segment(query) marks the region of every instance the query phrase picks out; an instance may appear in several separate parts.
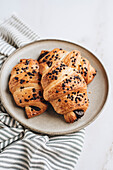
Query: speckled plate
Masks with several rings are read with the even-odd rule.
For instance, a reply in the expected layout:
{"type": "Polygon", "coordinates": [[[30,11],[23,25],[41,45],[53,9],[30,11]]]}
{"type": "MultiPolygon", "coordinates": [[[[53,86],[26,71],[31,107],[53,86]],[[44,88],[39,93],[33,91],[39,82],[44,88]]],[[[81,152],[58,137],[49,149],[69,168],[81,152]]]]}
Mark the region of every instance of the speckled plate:
{"type": "Polygon", "coordinates": [[[11,55],[8,58],[5,62],[2,68],[1,72],[0,83],[0,87],[1,99],[4,106],[9,114],[23,125],[28,128],[34,131],[46,134],[53,135],[57,135],[66,134],[71,132],[75,132],[85,127],[95,120],[95,119],[99,114],[103,107],[106,101],[108,94],[108,80],[106,72],[102,64],[96,57],[96,56],[86,49],[76,44],[69,42],[61,40],[39,40],[39,41],[29,44],[17,50],[11,55]],[[87,58],[95,69],[97,70],[97,74],[93,81],[88,85],[88,92],[91,92],[91,94],[87,93],[90,101],[89,107],[85,113],[85,115],[80,119],[78,121],[71,124],[65,122],[63,116],[58,114],[54,111],[52,107],[49,107],[47,111],[40,115],[36,117],[29,119],[28,120],[25,116],[24,109],[21,108],[16,105],[11,94],[9,93],[8,88],[8,84],[9,76],[13,67],[22,59],[25,58],[25,59],[30,58],[37,59],[42,49],[43,50],[51,50],[55,48],[57,47],[58,48],[62,48],[69,51],[76,49],[80,51],[82,55],[83,56],[87,58]]]}

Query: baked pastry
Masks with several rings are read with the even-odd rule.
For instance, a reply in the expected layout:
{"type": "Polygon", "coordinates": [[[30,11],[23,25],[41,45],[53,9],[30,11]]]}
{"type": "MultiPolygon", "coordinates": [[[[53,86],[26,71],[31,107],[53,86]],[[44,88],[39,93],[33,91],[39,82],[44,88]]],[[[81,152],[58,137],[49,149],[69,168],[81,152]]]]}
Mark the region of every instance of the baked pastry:
{"type": "Polygon", "coordinates": [[[87,94],[87,84],[89,84],[93,79],[96,74],[96,70],[94,69],[86,58],[82,57],[79,51],[75,50],[74,50],[70,52],[57,48],[53,49],[55,50],[49,51],[41,51],[41,53],[38,60],[40,68],[39,69],[42,76],[41,81],[42,86],[44,91],[43,96],[45,100],[50,102],[56,112],[60,114],[64,115],[66,122],[72,123],[76,120],[83,116],[88,107],[89,103],[88,97],[87,94]]]}
{"type": "Polygon", "coordinates": [[[88,103],[87,89],[87,85],[83,77],[79,72],[63,63],[64,62],[59,60],[52,65],[52,67],[48,67],[48,70],[46,67],[46,70],[43,70],[42,75],[41,82],[44,92],[43,91],[43,96],[45,100],[50,102],[56,112],[60,114],[64,115],[66,122],[72,123],[79,118],[84,115],[84,113],[88,107],[88,103]]]}
{"type": "Polygon", "coordinates": [[[80,73],[81,73],[87,84],[89,84],[93,79],[96,74],[96,70],[94,69],[86,58],[82,57],[79,51],[75,50],[74,50],[70,52],[57,48],[55,49],[51,51],[49,51],[45,50],[47,51],[41,51],[41,54],[39,58],[40,66],[40,71],[41,75],[43,73],[55,63],[56,61],[61,60],[67,65],[75,69],[80,73]]]}
{"type": "Polygon", "coordinates": [[[30,118],[38,115],[42,113],[47,109],[47,105],[44,102],[43,96],[42,93],[42,88],[40,83],[41,77],[41,76],[39,73],[39,65],[37,60],[29,59],[22,59],[19,61],[21,62],[12,68],[9,84],[9,89],[12,94],[15,101],[17,105],[21,107],[25,107],[25,110],[28,118],[30,118]]]}

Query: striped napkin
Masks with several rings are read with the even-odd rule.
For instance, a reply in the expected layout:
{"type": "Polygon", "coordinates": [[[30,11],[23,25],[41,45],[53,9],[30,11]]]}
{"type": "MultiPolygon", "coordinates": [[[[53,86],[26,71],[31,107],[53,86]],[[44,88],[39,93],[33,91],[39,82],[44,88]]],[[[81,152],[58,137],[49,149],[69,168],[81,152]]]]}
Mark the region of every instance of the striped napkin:
{"type": "MultiPolygon", "coordinates": [[[[12,170],[66,170],[70,170],[75,169],[75,166],[80,155],[84,140],[84,129],[78,132],[66,135],[60,136],[52,136],[52,137],[45,135],[36,133],[29,130],[25,128],[10,116],[0,102],[0,170],[8,169],[9,168],[12,170]]],[[[34,32],[16,16],[12,15],[11,17],[0,24],[0,70],[3,63],[11,53],[15,51],[19,47],[39,39],[39,36],[34,32]]]]}

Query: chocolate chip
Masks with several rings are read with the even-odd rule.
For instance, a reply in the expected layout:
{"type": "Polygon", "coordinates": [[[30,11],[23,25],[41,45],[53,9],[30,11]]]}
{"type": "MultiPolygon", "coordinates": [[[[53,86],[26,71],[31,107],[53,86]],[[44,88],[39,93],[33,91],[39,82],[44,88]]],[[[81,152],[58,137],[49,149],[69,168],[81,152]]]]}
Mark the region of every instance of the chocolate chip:
{"type": "Polygon", "coordinates": [[[15,80],[18,80],[18,77],[15,77],[15,80]]]}
{"type": "Polygon", "coordinates": [[[48,61],[47,64],[50,68],[52,66],[52,62],[48,61]]]}
{"type": "Polygon", "coordinates": [[[77,104],[77,98],[76,96],[75,101],[77,104]]]}
{"type": "Polygon", "coordinates": [[[56,94],[57,93],[60,91],[56,90],[56,94]]]}
{"type": "Polygon", "coordinates": [[[46,62],[46,60],[44,58],[42,62],[46,62]]]}
{"type": "Polygon", "coordinates": [[[31,90],[34,92],[36,92],[36,89],[34,88],[31,90]]]}
{"type": "Polygon", "coordinates": [[[61,99],[58,99],[58,102],[61,102],[61,99]]]}
{"type": "Polygon", "coordinates": [[[67,103],[67,100],[64,101],[67,103]]]}
{"type": "Polygon", "coordinates": [[[28,99],[24,99],[24,101],[28,102],[29,100],[28,99]]]}
{"type": "Polygon", "coordinates": [[[21,85],[20,89],[24,89],[23,85],[22,87],[21,85]]]}
{"type": "Polygon", "coordinates": [[[57,80],[57,76],[55,76],[55,80],[57,80]]]}
{"type": "Polygon", "coordinates": [[[97,74],[95,73],[92,75],[95,76],[97,74]]]}
{"type": "Polygon", "coordinates": [[[84,76],[88,75],[87,74],[86,70],[84,73],[84,76]]]}
{"type": "Polygon", "coordinates": [[[33,73],[37,73],[34,69],[32,72],[33,73]]]}
{"type": "Polygon", "coordinates": [[[24,65],[28,65],[30,61],[26,60],[26,64],[24,65]]]}
{"type": "Polygon", "coordinates": [[[48,55],[44,58],[49,59],[47,58],[51,55],[48,55]]]}
{"type": "Polygon", "coordinates": [[[50,52],[45,52],[39,56],[38,61],[44,57],[45,55],[49,53],[50,52]]]}
{"type": "Polygon", "coordinates": [[[38,107],[34,106],[30,106],[31,108],[37,111],[38,111],[42,110],[38,107]]]}
{"type": "Polygon", "coordinates": [[[24,83],[26,81],[21,79],[20,82],[20,84],[24,83]]]}
{"type": "Polygon", "coordinates": [[[81,98],[78,97],[78,100],[81,101],[81,98]]]}
{"type": "Polygon", "coordinates": [[[19,102],[22,103],[22,102],[21,98],[19,102]]]}
{"type": "Polygon", "coordinates": [[[62,87],[65,87],[65,84],[63,82],[62,87]]]}
{"type": "Polygon", "coordinates": [[[35,75],[30,72],[26,73],[30,76],[34,76],[35,75]]]}
{"type": "Polygon", "coordinates": [[[58,71],[56,71],[56,75],[58,75],[58,71]]]}

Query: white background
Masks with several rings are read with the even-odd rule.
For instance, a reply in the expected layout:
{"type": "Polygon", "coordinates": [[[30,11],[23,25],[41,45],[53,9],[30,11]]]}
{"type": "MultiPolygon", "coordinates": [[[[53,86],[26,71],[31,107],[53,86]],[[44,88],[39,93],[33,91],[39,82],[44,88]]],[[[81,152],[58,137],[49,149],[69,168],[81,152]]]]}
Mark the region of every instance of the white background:
{"type": "Polygon", "coordinates": [[[55,38],[68,40],[79,44],[85,47],[90,50],[101,60],[105,67],[107,71],[109,77],[110,83],[110,88],[108,101],[103,110],[97,119],[90,125],[86,129],[86,133],[84,145],[83,150],[79,159],[76,169],[79,170],[113,170],[113,89],[113,51],[112,53],[113,47],[113,0],[0,0],[0,20],[6,19],[13,13],[15,13],[26,23],[34,30],[38,33],[41,38],[55,38]]]}

